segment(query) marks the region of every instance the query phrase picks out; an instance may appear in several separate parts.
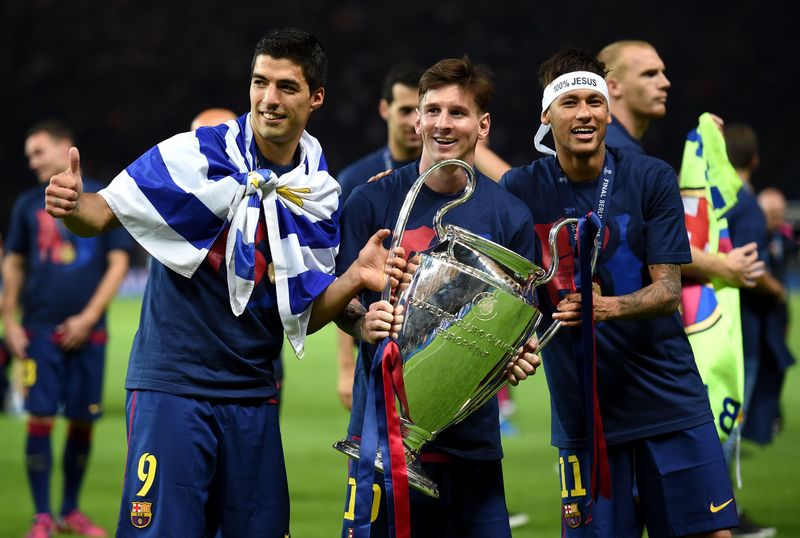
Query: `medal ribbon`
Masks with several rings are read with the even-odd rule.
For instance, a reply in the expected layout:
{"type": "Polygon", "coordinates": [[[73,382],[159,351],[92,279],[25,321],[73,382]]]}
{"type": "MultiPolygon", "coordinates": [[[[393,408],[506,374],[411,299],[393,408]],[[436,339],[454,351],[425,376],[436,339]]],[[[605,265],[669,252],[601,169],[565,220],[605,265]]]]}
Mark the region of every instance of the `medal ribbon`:
{"type": "Polygon", "coordinates": [[[387,521],[390,538],[410,538],[410,517],[408,476],[399,418],[395,401],[396,394],[404,411],[408,416],[408,406],[402,376],[402,359],[396,342],[386,337],[377,349],[370,376],[356,475],[356,494],[354,520],[354,538],[369,538],[373,496],[372,485],[375,473],[374,466],[378,443],[380,443],[384,469],[384,482],[388,517],[387,521]]]}
{"type": "Polygon", "coordinates": [[[584,218],[580,219],[578,224],[577,261],[580,271],[576,284],[581,293],[581,322],[580,331],[571,331],[574,353],[578,363],[579,372],[582,373],[581,383],[583,391],[584,410],[587,427],[587,440],[590,444],[591,473],[590,478],[592,502],[600,496],[611,498],[610,472],[597,390],[597,363],[595,329],[593,314],[592,261],[594,244],[598,231],[602,228],[599,218],[592,211],[584,218]]]}
{"type": "MultiPolygon", "coordinates": [[[[575,256],[573,284],[581,296],[581,325],[579,329],[570,331],[573,350],[579,373],[579,382],[584,406],[587,440],[589,446],[591,503],[587,521],[591,519],[591,504],[600,496],[611,498],[610,473],[597,388],[597,360],[592,288],[593,262],[595,243],[599,253],[602,249],[606,218],[608,214],[615,176],[615,158],[607,150],[602,170],[595,192],[594,210],[579,220],[577,227],[571,226],[570,240],[575,256]]],[[[573,218],[578,214],[572,182],[560,171],[557,159],[553,159],[556,171],[558,193],[564,216],[573,218]]]]}

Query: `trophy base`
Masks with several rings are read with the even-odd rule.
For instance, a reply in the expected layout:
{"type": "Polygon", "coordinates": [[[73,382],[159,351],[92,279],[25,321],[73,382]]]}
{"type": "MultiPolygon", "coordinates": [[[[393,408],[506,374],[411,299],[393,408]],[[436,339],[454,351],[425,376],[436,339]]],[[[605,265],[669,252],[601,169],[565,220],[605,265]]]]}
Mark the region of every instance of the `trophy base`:
{"type": "MultiPolygon", "coordinates": [[[[426,495],[435,498],[439,498],[439,493],[438,486],[429,478],[424,473],[417,458],[406,462],[409,482],[410,486],[426,495]]],[[[360,445],[356,442],[344,439],[333,444],[333,448],[356,460],[360,459],[360,445]]],[[[375,463],[375,468],[384,473],[384,470],[381,453],[378,451],[375,463]]]]}

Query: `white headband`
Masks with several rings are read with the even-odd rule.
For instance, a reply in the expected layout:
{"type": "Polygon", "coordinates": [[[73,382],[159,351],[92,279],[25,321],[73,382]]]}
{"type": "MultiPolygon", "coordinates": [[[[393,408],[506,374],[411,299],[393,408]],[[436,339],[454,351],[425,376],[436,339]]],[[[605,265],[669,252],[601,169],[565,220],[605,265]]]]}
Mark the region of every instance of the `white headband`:
{"type": "MultiPolygon", "coordinates": [[[[542,112],[545,112],[556,98],[567,92],[577,90],[591,90],[599,93],[603,95],[610,109],[610,102],[607,85],[603,77],[591,72],[583,71],[577,71],[564,74],[554,80],[544,88],[542,102],[542,112]]],[[[543,139],[550,129],[550,125],[541,124],[535,136],[534,141],[536,149],[542,153],[556,155],[555,151],[542,144],[543,139]]]]}

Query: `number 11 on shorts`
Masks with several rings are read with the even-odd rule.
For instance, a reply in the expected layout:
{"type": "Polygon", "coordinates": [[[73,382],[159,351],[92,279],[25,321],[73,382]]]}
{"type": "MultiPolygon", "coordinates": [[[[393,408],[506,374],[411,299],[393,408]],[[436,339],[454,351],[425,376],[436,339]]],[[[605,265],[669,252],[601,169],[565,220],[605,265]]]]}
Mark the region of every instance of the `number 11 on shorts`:
{"type": "Polygon", "coordinates": [[[582,484],[579,459],[576,455],[572,454],[567,457],[567,462],[571,466],[573,488],[568,490],[566,478],[566,468],[564,458],[563,456],[559,457],[559,465],[561,485],[561,498],[586,496],[586,491],[582,484]]]}

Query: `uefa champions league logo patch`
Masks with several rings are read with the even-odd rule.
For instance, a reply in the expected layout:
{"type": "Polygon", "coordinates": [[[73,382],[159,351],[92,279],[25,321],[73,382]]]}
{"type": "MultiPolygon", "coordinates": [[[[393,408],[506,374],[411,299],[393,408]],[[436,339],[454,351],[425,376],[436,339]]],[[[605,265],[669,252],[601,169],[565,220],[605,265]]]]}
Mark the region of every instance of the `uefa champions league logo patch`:
{"type": "Polygon", "coordinates": [[[133,501],[131,504],[131,523],[137,528],[145,528],[152,522],[152,503],[148,502],[133,501]]]}
{"type": "Polygon", "coordinates": [[[567,526],[574,529],[578,527],[581,523],[581,514],[579,508],[578,503],[565,503],[562,507],[562,511],[563,519],[567,526]]]}
{"type": "Polygon", "coordinates": [[[488,292],[483,292],[476,295],[471,302],[473,309],[473,311],[478,318],[483,321],[488,321],[496,316],[495,307],[498,299],[492,294],[488,292]]]}

